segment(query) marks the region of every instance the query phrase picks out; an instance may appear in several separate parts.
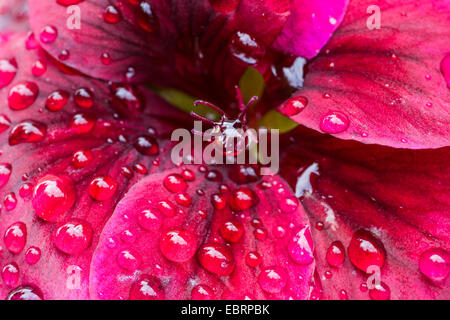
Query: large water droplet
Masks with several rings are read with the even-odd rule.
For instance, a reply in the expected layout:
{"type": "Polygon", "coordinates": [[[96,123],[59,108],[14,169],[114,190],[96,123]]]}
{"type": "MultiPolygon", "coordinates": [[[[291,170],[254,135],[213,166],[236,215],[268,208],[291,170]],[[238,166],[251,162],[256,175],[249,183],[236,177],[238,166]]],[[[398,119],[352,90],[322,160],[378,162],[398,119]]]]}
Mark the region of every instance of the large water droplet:
{"type": "Polygon", "coordinates": [[[110,87],[112,98],[111,102],[114,107],[120,112],[126,116],[134,113],[138,113],[142,112],[145,106],[145,98],[142,94],[137,87],[131,84],[112,84],[110,87]]]}
{"type": "Polygon", "coordinates": [[[68,177],[62,176],[57,176],[49,174],[41,178],[37,183],[34,189],[32,204],[36,213],[41,219],[52,222],[55,221],[64,214],[74,205],[76,196],[74,186],[72,182],[68,177]]]}
{"type": "Polygon", "coordinates": [[[339,266],[344,262],[345,258],[345,250],[344,246],[341,241],[334,241],[329,247],[326,254],[326,259],[329,265],[334,267],[338,267],[339,266]]]}
{"type": "Polygon", "coordinates": [[[159,244],[161,252],[168,260],[175,262],[185,262],[189,260],[194,256],[196,249],[196,240],[193,234],[187,230],[181,229],[174,229],[163,233],[161,238],[159,244]]]}
{"type": "Polygon", "coordinates": [[[54,242],[56,247],[63,252],[70,255],[75,255],[80,253],[87,249],[91,243],[93,232],[92,227],[85,221],[78,220],[76,221],[67,222],[55,230],[54,235],[54,242]]]}
{"type": "Polygon", "coordinates": [[[57,37],[58,33],[57,28],[53,26],[46,26],[42,28],[40,34],[40,40],[44,43],[51,43],[55,41],[57,37]]]}
{"type": "Polygon", "coordinates": [[[56,112],[57,111],[61,110],[66,104],[69,98],[69,93],[63,90],[57,90],[51,93],[50,93],[46,100],[46,101],[45,105],[48,110],[56,112]]]}
{"type": "Polygon", "coordinates": [[[88,150],[81,150],[76,152],[75,152],[72,158],[72,165],[77,169],[85,167],[91,163],[93,159],[93,155],[92,151],[88,150]]]}
{"type": "Polygon", "coordinates": [[[233,243],[237,243],[242,237],[244,233],[244,228],[241,222],[237,221],[227,220],[229,221],[226,221],[221,225],[219,230],[222,237],[227,241],[233,243]]]}
{"type": "Polygon", "coordinates": [[[41,291],[37,288],[33,286],[29,285],[24,285],[26,286],[20,286],[11,291],[6,298],[6,300],[43,300],[43,295],[41,291]]]}
{"type": "Polygon", "coordinates": [[[107,6],[103,14],[104,21],[111,24],[115,24],[121,21],[122,17],[122,15],[118,8],[112,5],[108,5],[110,6],[107,6]]]}
{"type": "Polygon", "coordinates": [[[80,88],[75,91],[74,96],[74,100],[76,104],[80,107],[85,108],[91,108],[94,104],[94,96],[92,92],[89,89],[85,88],[80,88]]]}
{"type": "Polygon", "coordinates": [[[109,199],[113,196],[117,189],[117,183],[112,177],[106,176],[100,176],[93,179],[89,185],[88,189],[90,196],[94,199],[98,201],[104,201],[109,199]]]}
{"type": "Polygon", "coordinates": [[[171,174],[167,176],[163,179],[163,184],[168,191],[175,193],[185,191],[187,188],[187,184],[181,175],[177,174],[171,174]]]}
{"type": "Polygon", "coordinates": [[[22,110],[27,108],[35,102],[39,92],[39,89],[36,83],[28,81],[24,81],[15,85],[10,89],[8,97],[8,103],[10,108],[14,110],[22,110]]]}
{"type": "Polygon", "coordinates": [[[233,210],[238,211],[248,210],[256,204],[258,200],[256,194],[250,189],[246,187],[241,187],[233,191],[230,200],[230,206],[231,206],[233,210]]]}
{"type": "Polygon", "coordinates": [[[296,96],[298,97],[293,97],[286,101],[282,107],[280,112],[284,114],[284,115],[289,117],[294,116],[300,113],[307,106],[308,102],[307,98],[302,96],[296,96]]]}
{"type": "Polygon", "coordinates": [[[47,132],[47,126],[44,124],[37,121],[32,120],[28,120],[20,123],[14,126],[11,131],[9,137],[9,143],[11,146],[16,145],[22,143],[33,143],[42,141],[45,137],[47,132]]]}
{"type": "Polygon", "coordinates": [[[4,236],[4,242],[7,249],[11,252],[15,254],[19,253],[23,250],[26,243],[27,237],[27,228],[24,222],[16,222],[6,229],[4,236]]]}
{"type": "Polygon", "coordinates": [[[3,282],[6,286],[13,287],[16,285],[19,279],[20,274],[18,265],[14,261],[10,263],[5,265],[2,270],[2,276],[3,282]]]}
{"type": "Polygon", "coordinates": [[[369,232],[364,230],[357,230],[354,234],[349,245],[348,250],[348,255],[351,262],[359,269],[364,272],[369,272],[368,267],[374,267],[381,268],[384,264],[386,253],[383,244],[377,239],[369,232]]]}
{"type": "Polygon", "coordinates": [[[75,114],[71,120],[70,125],[71,130],[76,133],[81,134],[90,132],[94,127],[95,125],[96,119],[91,115],[87,113],[77,113],[79,114],[75,114]]]}
{"type": "Polygon", "coordinates": [[[47,70],[47,64],[45,61],[38,59],[37,62],[36,60],[32,66],[31,71],[34,76],[39,77],[43,75],[47,70]]]}
{"type": "Polygon", "coordinates": [[[261,257],[259,253],[255,252],[249,252],[246,256],[246,264],[250,267],[255,268],[260,265],[261,261],[261,257]]]}
{"type": "Polygon", "coordinates": [[[225,276],[230,275],[233,271],[235,267],[235,261],[232,253],[226,246],[218,244],[209,244],[201,247],[198,251],[198,259],[202,267],[210,272],[221,276],[225,276]]]}
{"type": "Polygon", "coordinates": [[[445,280],[448,276],[450,272],[450,256],[449,252],[439,248],[435,248],[425,251],[421,256],[419,262],[419,269],[425,276],[431,280],[436,281],[441,281],[445,280]]]}
{"type": "Polygon", "coordinates": [[[269,267],[264,269],[260,274],[258,278],[258,282],[262,289],[266,292],[273,294],[279,293],[283,290],[287,283],[287,278],[286,271],[282,267],[275,266],[269,267]]]}
{"type": "Polygon", "coordinates": [[[346,130],[349,126],[349,120],[347,116],[343,113],[339,111],[332,111],[325,115],[322,119],[320,124],[320,128],[323,132],[327,133],[334,134],[340,133],[346,130]]]}

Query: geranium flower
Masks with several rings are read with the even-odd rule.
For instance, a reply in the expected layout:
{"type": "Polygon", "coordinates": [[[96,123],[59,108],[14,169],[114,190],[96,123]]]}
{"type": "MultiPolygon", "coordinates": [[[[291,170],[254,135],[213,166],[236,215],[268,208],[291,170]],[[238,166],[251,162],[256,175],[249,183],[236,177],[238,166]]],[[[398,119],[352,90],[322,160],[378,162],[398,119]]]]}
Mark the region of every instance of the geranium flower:
{"type": "MultiPolygon", "coordinates": [[[[29,6],[29,32],[0,33],[0,181],[2,253],[0,298],[15,299],[449,299],[450,202],[449,139],[450,67],[450,4],[445,0],[349,0],[328,1],[278,0],[142,0],[30,0],[29,6]],[[262,177],[257,166],[177,165],[170,160],[171,134],[177,128],[192,129],[192,119],[177,107],[193,108],[190,96],[212,102],[232,114],[238,113],[234,89],[238,84],[246,101],[257,94],[261,100],[247,112],[248,125],[281,129],[281,173],[262,177]],[[380,28],[367,25],[374,5],[381,10],[380,28]]],[[[9,24],[14,30],[27,29],[19,20],[9,24]]]]}

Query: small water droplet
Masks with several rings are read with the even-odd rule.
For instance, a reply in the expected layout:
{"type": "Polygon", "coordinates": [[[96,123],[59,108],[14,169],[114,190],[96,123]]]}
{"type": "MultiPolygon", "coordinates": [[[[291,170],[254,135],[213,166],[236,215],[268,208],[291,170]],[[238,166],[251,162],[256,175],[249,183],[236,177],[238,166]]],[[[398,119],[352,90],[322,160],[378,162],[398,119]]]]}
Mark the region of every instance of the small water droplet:
{"type": "Polygon", "coordinates": [[[312,263],[314,259],[313,254],[313,243],[312,238],[309,227],[307,226],[296,232],[296,233],[288,245],[288,252],[292,260],[298,264],[306,265],[312,263]]]}
{"type": "Polygon", "coordinates": [[[14,110],[22,110],[27,108],[31,106],[36,100],[39,92],[39,88],[36,83],[28,81],[24,81],[15,85],[10,89],[8,97],[8,103],[10,108],[14,110]]]}
{"type": "Polygon", "coordinates": [[[274,266],[270,267],[264,269],[260,274],[258,278],[258,282],[261,287],[264,291],[272,294],[276,294],[281,292],[285,287],[287,283],[287,274],[283,267],[274,266]]]}
{"type": "Polygon", "coordinates": [[[348,256],[353,265],[359,269],[364,272],[368,272],[368,268],[374,266],[380,268],[384,265],[386,255],[384,247],[380,241],[373,236],[370,232],[363,230],[357,230],[354,234],[349,245],[348,250],[348,256]]]}
{"type": "Polygon", "coordinates": [[[170,174],[164,178],[163,183],[166,189],[173,193],[182,192],[186,190],[187,188],[187,184],[186,182],[181,175],[177,174],[170,174]]]}
{"type": "Polygon", "coordinates": [[[321,130],[326,133],[335,134],[340,133],[348,129],[349,125],[349,120],[347,116],[341,112],[339,111],[332,111],[325,115],[322,119],[320,125],[321,130]]]}
{"type": "Polygon", "coordinates": [[[140,257],[137,253],[130,249],[126,250],[120,251],[117,257],[117,262],[120,267],[126,270],[133,272],[138,268],[141,262],[140,257]]]}
{"type": "Polygon", "coordinates": [[[61,110],[66,104],[69,98],[69,93],[63,90],[57,90],[51,93],[50,93],[48,97],[47,98],[46,103],[45,105],[48,110],[55,112],[61,110]]]}
{"type": "Polygon", "coordinates": [[[47,132],[47,128],[45,124],[32,120],[28,120],[20,123],[14,126],[11,131],[9,135],[9,143],[11,146],[16,145],[22,143],[33,143],[42,141],[45,137],[47,132]]]}
{"type": "Polygon", "coordinates": [[[7,228],[4,235],[4,239],[5,247],[11,252],[15,254],[22,252],[26,243],[27,237],[27,228],[24,222],[16,222],[7,228]]]}
{"type": "Polygon", "coordinates": [[[289,117],[294,116],[300,113],[307,106],[308,102],[307,98],[302,96],[298,96],[296,97],[290,98],[289,100],[285,102],[281,109],[281,113],[289,117]]]}
{"type": "Polygon", "coordinates": [[[334,267],[338,267],[339,266],[344,262],[345,258],[345,250],[344,246],[341,241],[335,241],[328,247],[326,255],[326,259],[329,265],[334,267]]]}
{"type": "Polygon", "coordinates": [[[26,251],[25,256],[26,262],[31,265],[33,265],[37,263],[40,259],[41,257],[41,251],[38,247],[32,246],[26,251]]]}
{"type": "Polygon", "coordinates": [[[53,26],[46,26],[42,28],[40,34],[40,39],[42,42],[46,44],[54,42],[56,40],[58,33],[57,28],[53,26]]]}
{"type": "Polygon", "coordinates": [[[446,251],[442,249],[438,248],[434,248],[426,251],[421,255],[419,262],[419,268],[422,274],[423,274],[428,278],[433,281],[441,281],[445,280],[448,276],[450,272],[450,254],[446,251]]]}
{"type": "Polygon", "coordinates": [[[110,6],[107,6],[103,14],[104,21],[111,24],[115,24],[121,21],[122,17],[122,15],[118,8],[112,5],[108,5],[110,6]]]}
{"type": "Polygon", "coordinates": [[[192,290],[191,295],[191,299],[194,300],[212,300],[215,298],[213,289],[206,285],[196,285],[192,290]]]}
{"type": "Polygon", "coordinates": [[[134,146],[138,152],[144,155],[150,156],[154,156],[158,154],[159,152],[159,147],[157,142],[153,137],[147,136],[139,136],[134,144],[134,146]]]}
{"type": "Polygon", "coordinates": [[[141,1],[137,7],[136,8],[135,15],[135,19],[138,26],[143,30],[149,33],[151,33],[155,31],[158,27],[158,22],[154,14],[151,6],[149,2],[145,1],[141,1]]]}
{"type": "Polygon", "coordinates": [[[129,296],[129,300],[165,300],[165,295],[163,287],[160,281],[156,277],[148,275],[142,275],[131,287],[129,296]]]}
{"type": "Polygon", "coordinates": [[[238,221],[235,221],[230,220],[226,221],[221,225],[219,230],[222,237],[227,241],[233,243],[237,243],[242,237],[244,233],[244,228],[242,224],[238,221]]]}
{"type": "Polygon", "coordinates": [[[186,230],[182,229],[174,229],[163,233],[163,234],[160,240],[159,245],[161,253],[169,260],[175,262],[186,262],[190,260],[194,255],[196,250],[196,239],[192,233],[186,230]]]}
{"type": "Polygon", "coordinates": [[[93,179],[90,183],[88,189],[90,196],[95,200],[100,201],[104,201],[109,199],[113,196],[117,189],[117,183],[112,177],[106,176],[100,176],[93,179]]]}
{"type": "Polygon", "coordinates": [[[234,270],[235,266],[235,262],[234,257],[230,250],[226,246],[219,244],[208,244],[202,246],[198,251],[197,258],[202,267],[210,272],[220,276],[227,276],[231,274],[234,270]]]}

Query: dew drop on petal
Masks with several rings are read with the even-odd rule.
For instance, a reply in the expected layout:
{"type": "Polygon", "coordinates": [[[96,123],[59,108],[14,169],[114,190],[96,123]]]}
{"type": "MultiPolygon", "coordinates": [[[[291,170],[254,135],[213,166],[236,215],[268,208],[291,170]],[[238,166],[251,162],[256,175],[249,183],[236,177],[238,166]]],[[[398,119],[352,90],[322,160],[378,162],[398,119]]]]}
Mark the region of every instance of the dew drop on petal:
{"type": "Polygon", "coordinates": [[[149,33],[151,33],[155,31],[158,27],[158,22],[154,14],[151,6],[149,2],[147,1],[141,1],[137,7],[136,8],[135,15],[135,19],[138,26],[143,30],[149,33]]]}
{"type": "Polygon", "coordinates": [[[426,251],[421,255],[419,262],[419,269],[424,276],[433,281],[441,281],[445,280],[448,276],[450,272],[450,254],[443,249],[438,248],[434,248],[426,251]]]}
{"type": "Polygon", "coordinates": [[[42,28],[40,34],[40,39],[42,42],[47,44],[50,43],[54,42],[56,40],[58,33],[56,27],[52,26],[46,26],[42,28]]]}
{"type": "Polygon", "coordinates": [[[112,177],[106,176],[100,176],[93,179],[89,184],[88,191],[91,197],[95,200],[100,201],[104,201],[109,199],[113,196],[117,189],[117,183],[112,177]]]}
{"type": "Polygon", "coordinates": [[[57,248],[61,251],[69,255],[74,255],[79,254],[89,247],[91,243],[93,232],[92,228],[88,222],[79,220],[67,222],[55,230],[54,235],[54,243],[57,248]]]}
{"type": "Polygon", "coordinates": [[[175,208],[173,204],[169,201],[164,200],[160,201],[159,201],[157,205],[158,210],[167,217],[173,217],[175,214],[175,208]]]}
{"type": "Polygon", "coordinates": [[[14,110],[22,110],[27,108],[31,106],[36,100],[39,92],[39,88],[36,83],[28,81],[24,81],[15,85],[10,89],[8,97],[8,103],[10,108],[14,110]]]}
{"type": "Polygon", "coordinates": [[[252,207],[256,204],[258,200],[256,194],[250,189],[246,187],[241,187],[233,191],[230,200],[230,205],[234,211],[242,211],[250,209],[252,207]]]}
{"type": "Polygon", "coordinates": [[[31,120],[26,120],[14,126],[11,131],[9,135],[9,143],[11,146],[16,145],[22,143],[34,143],[42,141],[45,137],[47,132],[47,126],[44,124],[37,121],[31,120]]]}
{"type": "Polygon", "coordinates": [[[34,33],[30,32],[27,36],[27,38],[25,42],[25,46],[27,50],[33,50],[38,48],[39,47],[39,43],[36,40],[34,33]]]}
{"type": "Polygon", "coordinates": [[[364,230],[357,230],[354,234],[348,247],[348,256],[353,265],[362,271],[367,272],[370,267],[376,267],[381,268],[384,264],[386,253],[383,244],[377,239],[369,232],[364,230]]]}
{"type": "Polygon", "coordinates": [[[213,289],[206,285],[196,285],[192,290],[191,295],[191,299],[194,300],[213,300],[214,298],[214,293],[213,289]]]}
{"type": "Polygon", "coordinates": [[[44,299],[41,290],[36,287],[29,285],[23,285],[25,286],[20,286],[14,289],[10,292],[6,298],[6,300],[42,300],[44,299]]]}
{"type": "Polygon", "coordinates": [[[41,251],[38,247],[32,246],[26,251],[25,255],[25,259],[28,264],[32,265],[37,263],[40,259],[41,255],[41,251]]]}
{"type": "Polygon", "coordinates": [[[14,78],[17,72],[18,67],[16,61],[13,59],[10,60],[0,59],[0,89],[10,84],[14,78]]]}
{"type": "Polygon", "coordinates": [[[159,230],[162,224],[162,217],[159,211],[155,209],[147,209],[149,210],[144,210],[139,213],[137,217],[138,224],[144,229],[148,231],[155,231],[159,230]]]}
{"type": "Polygon", "coordinates": [[[236,9],[238,5],[240,0],[209,0],[210,3],[212,8],[216,11],[220,13],[228,13],[236,9]]]}
{"type": "Polygon", "coordinates": [[[373,300],[390,300],[390,288],[384,282],[380,282],[380,283],[375,285],[373,288],[369,289],[369,297],[373,300]]]}
{"type": "Polygon", "coordinates": [[[237,221],[230,220],[226,220],[220,227],[219,231],[223,239],[227,241],[227,242],[236,243],[241,239],[244,233],[244,228],[241,222],[237,221]]]}
{"type": "Polygon", "coordinates": [[[71,120],[70,124],[70,128],[76,133],[81,134],[90,132],[94,127],[95,125],[95,118],[91,115],[87,113],[76,113],[71,120]]]}
{"type": "Polygon", "coordinates": [[[20,274],[18,265],[14,262],[13,262],[6,264],[3,268],[1,273],[3,282],[6,286],[13,287],[16,285],[19,279],[20,274]]]}
{"type": "Polygon", "coordinates": [[[150,156],[154,156],[158,154],[159,152],[159,147],[157,142],[153,137],[147,136],[139,136],[134,144],[134,146],[138,152],[144,155],[150,156]]]}
{"type": "Polygon", "coordinates": [[[110,6],[107,6],[103,14],[104,21],[111,24],[115,24],[121,21],[122,17],[121,13],[119,10],[119,9],[112,5],[108,5],[110,6]]]}
{"type": "Polygon", "coordinates": [[[89,89],[85,88],[80,88],[75,91],[74,96],[74,100],[76,104],[80,107],[85,108],[91,108],[94,104],[94,99],[93,94],[89,89]]]}
{"type": "Polygon", "coordinates": [[[233,57],[239,61],[247,65],[253,65],[259,62],[263,55],[264,55],[265,51],[260,45],[255,38],[248,34],[240,31],[237,31],[230,39],[229,45],[229,49],[233,57]]]}
{"type": "Polygon", "coordinates": [[[24,222],[16,222],[7,228],[4,235],[4,239],[5,247],[11,252],[15,254],[22,252],[26,243],[27,239],[27,228],[24,222]]]}
{"type": "Polygon", "coordinates": [[[259,253],[255,252],[249,252],[246,256],[246,264],[250,267],[255,268],[260,265],[261,261],[261,257],[259,253]]]}
{"type": "Polygon", "coordinates": [[[289,243],[288,246],[288,252],[291,258],[295,263],[305,265],[312,263],[314,259],[313,254],[313,243],[311,234],[310,230],[308,226],[307,226],[296,232],[296,233],[289,243]]]}
{"type": "Polygon", "coordinates": [[[0,163],[0,188],[1,188],[7,184],[9,180],[12,171],[12,167],[11,164],[7,163],[0,163]]]}
{"type": "Polygon", "coordinates": [[[0,133],[4,132],[6,130],[11,126],[11,122],[9,118],[5,115],[4,114],[0,114],[0,133]]]}
{"type": "Polygon", "coordinates": [[[289,196],[279,200],[278,205],[281,210],[286,213],[291,213],[295,211],[298,208],[299,202],[297,198],[293,196],[289,196]]]}
{"type": "Polygon", "coordinates": [[[327,133],[334,134],[340,133],[346,130],[349,126],[349,120],[347,116],[343,113],[339,111],[332,111],[325,115],[322,119],[320,124],[320,128],[323,132],[327,133]]]}
{"type": "Polygon", "coordinates": [[[129,300],[165,300],[165,294],[161,283],[156,277],[148,275],[142,275],[138,280],[132,284],[129,295],[129,300]]]}
{"type": "Polygon", "coordinates": [[[4,202],[4,206],[7,211],[11,211],[15,209],[17,205],[17,199],[14,192],[10,192],[5,195],[4,202]]]}
{"type": "Polygon", "coordinates": [[[61,177],[49,174],[41,178],[37,183],[34,189],[32,204],[36,213],[41,219],[52,222],[56,220],[70,209],[75,202],[75,190],[72,181],[66,177],[61,177]]]}
{"type": "Polygon", "coordinates": [[[230,275],[234,271],[235,265],[235,260],[233,255],[231,251],[226,246],[219,244],[208,244],[204,245],[199,249],[197,254],[198,260],[201,266],[208,271],[217,275],[224,276],[230,275]]]}
{"type": "Polygon", "coordinates": [[[344,246],[341,241],[335,241],[328,247],[326,255],[326,259],[329,265],[333,267],[337,267],[341,265],[344,262],[345,258],[345,250],[344,246]]]}
{"type": "Polygon", "coordinates": [[[227,202],[224,196],[219,194],[213,194],[211,197],[211,201],[213,205],[216,210],[222,210],[226,208],[227,202]]]}
{"type": "Polygon", "coordinates": [[[124,269],[132,272],[136,270],[139,266],[141,262],[140,257],[137,253],[130,249],[126,250],[120,251],[117,257],[117,262],[120,267],[124,269]]]}
{"type": "Polygon", "coordinates": [[[64,6],[68,6],[78,4],[84,1],[85,0],[56,0],[57,3],[64,6]]]}
{"type": "Polygon", "coordinates": [[[69,98],[69,93],[63,90],[57,90],[49,94],[46,100],[45,106],[48,110],[56,112],[57,111],[61,110],[66,104],[69,98]]]}
{"type": "Polygon", "coordinates": [[[282,267],[275,266],[269,267],[264,269],[260,274],[258,278],[258,282],[261,287],[264,291],[268,293],[275,294],[280,293],[285,287],[287,283],[287,275],[285,270],[282,267]]]}
{"type": "Polygon", "coordinates": [[[174,229],[163,233],[159,243],[160,250],[164,257],[171,261],[180,263],[188,261],[195,255],[196,249],[196,239],[192,233],[186,230],[182,229],[174,229]]]}
{"type": "Polygon", "coordinates": [[[80,150],[76,152],[75,152],[72,158],[72,166],[78,169],[83,168],[90,164],[91,163],[93,159],[93,155],[91,151],[89,150],[80,150]]]}
{"type": "Polygon", "coordinates": [[[163,181],[163,184],[166,189],[173,193],[182,192],[186,190],[187,188],[187,184],[186,182],[181,175],[177,174],[170,174],[165,177],[163,181]]]}
{"type": "Polygon", "coordinates": [[[102,63],[105,65],[109,65],[112,61],[111,57],[109,53],[103,52],[105,53],[102,53],[100,58],[102,63]]]}
{"type": "Polygon", "coordinates": [[[307,106],[308,102],[307,98],[302,96],[298,96],[296,97],[291,98],[287,101],[286,101],[280,110],[282,114],[289,117],[294,116],[300,113],[307,106]]]}

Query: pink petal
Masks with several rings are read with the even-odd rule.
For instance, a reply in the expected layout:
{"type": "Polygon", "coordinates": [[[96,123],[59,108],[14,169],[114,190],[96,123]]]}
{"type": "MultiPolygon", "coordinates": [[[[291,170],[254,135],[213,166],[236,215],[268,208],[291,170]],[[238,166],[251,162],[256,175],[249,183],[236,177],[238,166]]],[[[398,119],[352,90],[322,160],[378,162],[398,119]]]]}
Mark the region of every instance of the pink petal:
{"type": "Polygon", "coordinates": [[[103,231],[92,262],[90,283],[91,297],[95,299],[249,299],[307,299],[309,295],[314,263],[312,255],[313,247],[308,221],[296,198],[291,212],[282,211],[279,206],[292,196],[290,188],[278,177],[267,177],[260,181],[238,186],[229,178],[225,167],[203,173],[198,171],[199,167],[189,166],[167,171],[147,178],[134,186],[120,202],[103,231]],[[176,201],[181,193],[192,200],[185,206],[176,201]],[[189,170],[189,182],[182,178],[185,170],[189,170]]]}
{"type": "MultiPolygon", "coordinates": [[[[166,139],[173,129],[183,125],[185,116],[174,111],[166,104],[143,87],[134,87],[146,97],[142,110],[128,109],[125,118],[115,114],[118,98],[106,83],[74,73],[52,60],[41,49],[25,50],[27,36],[17,34],[2,46],[0,59],[13,60],[17,63],[17,71],[12,81],[0,90],[2,128],[0,138],[1,162],[2,166],[0,195],[1,211],[0,234],[2,238],[1,254],[3,277],[10,285],[1,285],[0,298],[4,299],[13,290],[18,287],[11,298],[23,297],[28,289],[34,292],[33,298],[42,297],[46,299],[88,299],[88,283],[91,258],[103,226],[112,213],[117,201],[128,188],[142,178],[143,174],[132,169],[135,164],[144,167],[150,174],[171,166],[171,161],[164,159],[170,147],[166,139]],[[39,89],[34,101],[24,109],[14,110],[7,104],[11,88],[24,81],[33,82],[39,89]],[[152,135],[159,148],[159,155],[144,156],[149,147],[143,144],[134,146],[137,136],[152,135]],[[108,177],[103,180],[116,188],[107,190],[97,185],[91,188],[93,177],[108,177]],[[84,88],[91,93],[93,105],[86,110],[88,97],[74,99],[80,88],[84,88]],[[46,66],[44,75],[36,76],[31,73],[37,61],[46,66]],[[58,90],[68,94],[50,95],[55,99],[51,110],[46,108],[48,96],[58,90]],[[16,263],[19,270],[18,277],[11,266],[3,270],[5,265],[16,263]],[[105,201],[96,201],[101,197],[105,201]]],[[[121,99],[121,107],[134,106],[133,100],[121,99]]]]}
{"type": "Polygon", "coordinates": [[[379,299],[383,298],[398,299],[448,299],[450,295],[448,280],[449,271],[450,227],[449,219],[450,207],[450,173],[448,163],[450,152],[449,147],[433,150],[409,150],[362,144],[358,142],[339,140],[330,136],[321,135],[305,128],[298,128],[288,137],[289,143],[283,147],[282,176],[288,177],[288,182],[296,188],[296,195],[301,198],[304,208],[311,220],[318,274],[321,281],[324,299],[379,299]],[[370,277],[379,268],[379,282],[370,277]],[[371,291],[368,284],[374,284],[371,291]]]}
{"type": "MultiPolygon", "coordinates": [[[[441,71],[441,63],[448,54],[448,40],[450,36],[450,4],[446,0],[414,2],[403,0],[378,3],[381,10],[381,29],[369,30],[366,24],[370,16],[366,11],[369,6],[377,3],[367,0],[359,0],[350,2],[344,22],[320,55],[308,65],[304,85],[295,95],[307,97],[309,104],[303,111],[291,117],[294,121],[319,131],[332,134],[342,139],[352,139],[367,143],[381,144],[399,148],[417,149],[422,148],[436,148],[450,145],[448,104],[450,103],[450,93],[445,80],[445,70],[441,71]],[[329,120],[330,115],[334,115],[335,122],[329,120]],[[340,113],[340,120],[335,117],[336,112],[340,113]]],[[[279,110],[283,112],[283,105],[279,110]]]]}

